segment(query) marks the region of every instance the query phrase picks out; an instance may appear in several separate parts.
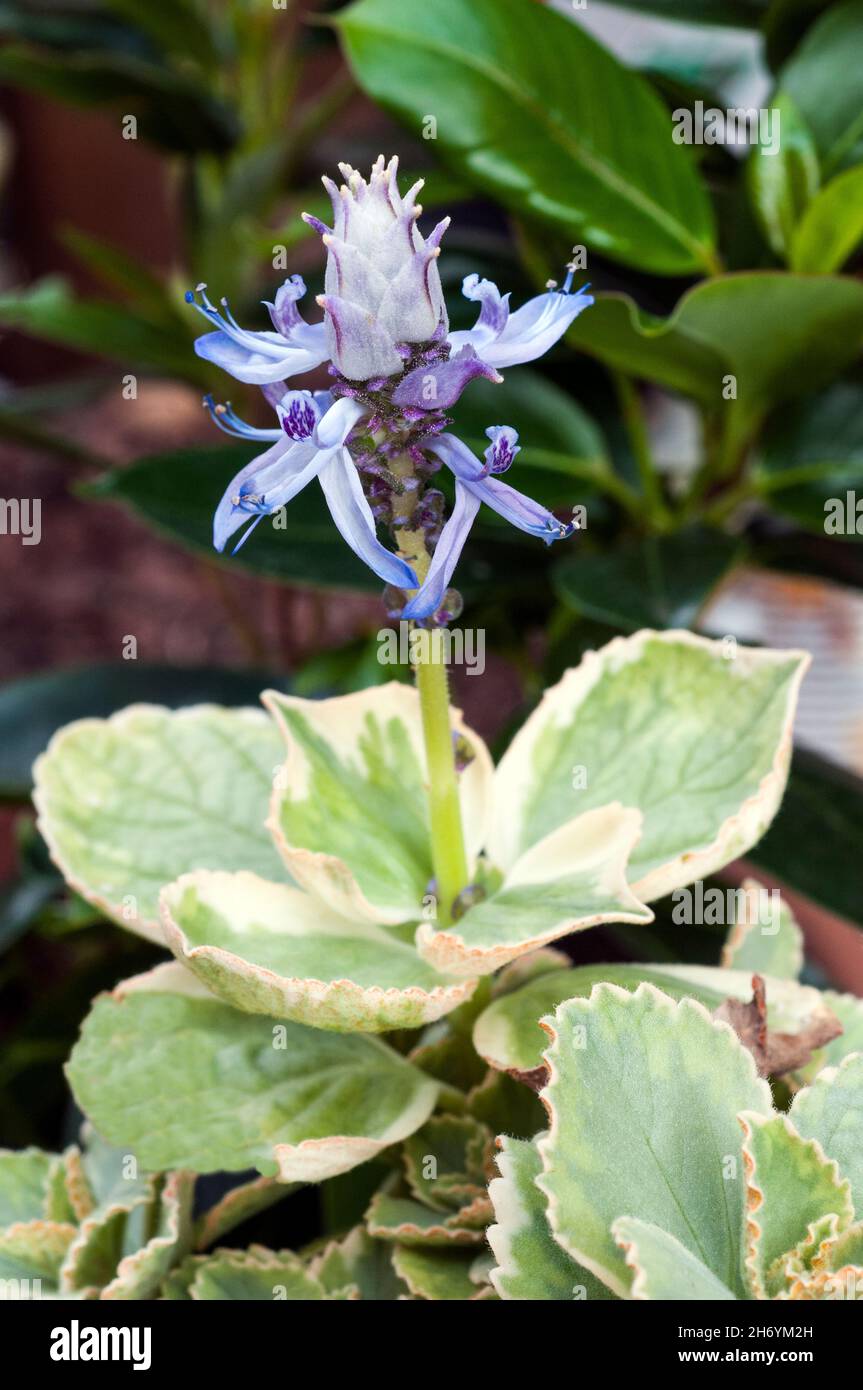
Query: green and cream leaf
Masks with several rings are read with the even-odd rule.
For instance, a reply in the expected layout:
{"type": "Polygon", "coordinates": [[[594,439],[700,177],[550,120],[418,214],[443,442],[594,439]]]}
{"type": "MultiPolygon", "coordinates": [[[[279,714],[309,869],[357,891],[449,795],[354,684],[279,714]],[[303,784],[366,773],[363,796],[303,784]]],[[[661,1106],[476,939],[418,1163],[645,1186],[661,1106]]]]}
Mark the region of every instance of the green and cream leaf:
{"type": "MultiPolygon", "coordinates": [[[[287,745],[287,759],[274,787],[269,825],[291,875],[317,897],[351,920],[363,919],[393,925],[419,918],[433,873],[427,807],[427,772],[418,693],[410,686],[395,682],[332,699],[308,700],[269,691],[262,698],[278,722],[287,745]]],[[[458,779],[470,860],[474,864],[485,834],[492,779],[492,762],[483,741],[465,726],[458,711],[451,711],[453,731],[468,742],[475,756],[458,779]]]]}
{"type": "Polygon", "coordinates": [[[387,1045],[371,1036],[352,1037],[240,1012],[218,1001],[190,972],[173,962],[127,982],[96,1000],[68,1064],[68,1075],[78,1102],[102,1134],[117,1145],[127,1145],[153,1170],[181,1168],[197,1172],[254,1168],[283,1182],[315,1181],[350,1170],[422,1126],[434,1107],[438,1086],[387,1045]]]}
{"type": "Polygon", "coordinates": [[[838,1163],[841,1174],[850,1184],[856,1220],[863,1220],[863,1053],[852,1053],[838,1065],[821,1072],[810,1086],[797,1093],[789,1112],[789,1118],[801,1136],[818,1142],[827,1157],[838,1163]]]}
{"type": "Polygon", "coordinates": [[[501,1299],[529,1301],[540,1300],[570,1301],[583,1298],[613,1299],[615,1295],[591,1273],[579,1265],[554,1238],[548,1223],[547,1200],[535,1181],[542,1171],[542,1162],[535,1143],[502,1136],[497,1162],[500,1175],[489,1183],[489,1194],[494,1207],[496,1221],[486,1233],[497,1263],[490,1274],[492,1284],[501,1299]]]}
{"type": "Polygon", "coordinates": [[[488,846],[491,860],[506,872],[532,846],[584,811],[616,802],[643,812],[644,830],[631,858],[627,875],[635,895],[649,902],[721,868],[756,842],[773,819],[785,787],[791,751],[791,729],[799,688],[810,658],[803,652],[733,647],[682,631],[644,632],[614,640],[598,652],[590,652],[550,690],[512,742],[495,775],[494,818],[488,846]]]}
{"type": "Polygon", "coordinates": [[[611,1233],[612,1222],[626,1214],[657,1226],[682,1242],[735,1296],[741,1296],[741,1237],[744,1196],[742,1174],[726,1175],[741,1145],[736,1115],[745,1108],[767,1115],[773,1111],[769,1086],[757,1076],[754,1061],[727,1025],[713,1021],[702,1005],[689,998],[676,1002],[649,984],[641,984],[633,995],[606,983],[595,987],[589,1000],[574,998],[560,1005],[552,1019],[544,1021],[552,1041],[545,1055],[551,1079],[542,1096],[551,1117],[549,1135],[537,1141],[544,1169],[537,1182],[548,1198],[551,1231],[567,1252],[621,1296],[629,1296],[633,1275],[611,1233]]]}
{"type": "Polygon", "coordinates": [[[175,711],[140,704],[126,708],[108,719],[84,719],[60,729],[34,767],[35,799],[41,829],[55,863],[71,887],[121,925],[161,944],[158,910],[159,890],[185,872],[206,868],[229,870],[244,868],[280,880],[286,874],[266,829],[267,807],[282,748],[277,729],[262,710],[199,706],[175,711]]]}
{"type": "Polygon", "coordinates": [[[415,949],[376,924],[356,915],[351,921],[296,887],[268,882],[253,874],[204,871],[184,876],[161,892],[160,908],[166,943],[178,958],[219,998],[241,1010],[333,1030],[371,1032],[418,1027],[441,1017],[470,997],[476,981],[447,979],[419,957],[415,949]]]}
{"type": "Polygon", "coordinates": [[[738,907],[737,920],[730,930],[722,951],[721,964],[725,967],[781,978],[796,980],[803,966],[803,935],[789,906],[753,878],[746,878],[735,896],[738,907]]]}
{"type": "Polygon", "coordinates": [[[633,1276],[629,1296],[632,1300],[671,1301],[734,1301],[737,1297],[720,1279],[679,1240],[654,1224],[624,1215],[612,1224],[612,1235],[623,1252],[626,1263],[633,1276]]]}
{"type": "Polygon", "coordinates": [[[746,1227],[744,1261],[752,1297],[759,1299],[770,1297],[784,1280],[786,1260],[815,1224],[835,1216],[840,1230],[849,1225],[854,1217],[850,1189],[834,1161],[827,1158],[818,1142],[800,1136],[786,1116],[744,1112],[739,1116],[744,1135],[742,1151],[746,1180],[746,1227]]]}
{"type": "MultiPolygon", "coordinates": [[[[575,967],[546,973],[530,980],[522,987],[494,1000],[480,1015],[474,1026],[473,1039],[477,1051],[491,1066],[502,1071],[530,1073],[543,1066],[543,1050],[548,1040],[538,1020],[569,998],[589,996],[594,986],[605,981],[631,991],[644,980],[675,999],[694,998],[712,1013],[729,997],[748,1001],[752,994],[751,974],[746,971],[708,967],[661,964],[612,964],[575,967]]],[[[765,981],[768,1023],[775,1030],[795,1034],[829,1012],[824,993],[791,980],[770,978],[765,981]]]]}
{"type": "Polygon", "coordinates": [[[591,811],[564,825],[525,851],[511,868],[500,890],[468,910],[453,928],[440,930],[426,921],[417,928],[416,943],[420,955],[439,970],[458,976],[484,975],[567,934],[606,922],[620,921],[638,924],[652,921],[653,913],[634,895],[627,882],[626,866],[641,831],[641,814],[615,803],[591,811]]]}

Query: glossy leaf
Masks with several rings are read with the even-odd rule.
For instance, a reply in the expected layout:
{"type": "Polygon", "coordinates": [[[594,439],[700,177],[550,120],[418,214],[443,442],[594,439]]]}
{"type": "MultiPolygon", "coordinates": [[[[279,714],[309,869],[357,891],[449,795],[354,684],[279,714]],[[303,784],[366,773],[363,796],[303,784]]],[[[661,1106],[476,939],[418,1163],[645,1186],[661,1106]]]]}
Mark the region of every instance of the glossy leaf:
{"type": "Polygon", "coordinates": [[[468,8],[456,0],[436,0],[435,5],[406,7],[400,0],[362,0],[339,16],[339,26],[352,67],[368,93],[419,132],[428,112],[438,112],[437,144],[458,172],[505,204],[554,227],[606,256],[664,275],[708,269],[713,262],[713,225],[709,203],[689,150],[671,141],[667,112],[646,81],[623,67],[582,29],[548,8],[515,0],[477,0],[468,8]]]}
{"type": "MultiPolygon", "coordinates": [[[[248,445],[181,450],[147,457],[126,468],[110,471],[82,490],[85,495],[125,503],[157,529],[185,547],[216,560],[212,544],[212,515],[227,485],[240,468],[256,455],[253,441],[248,445]]],[[[378,591],[381,583],[354,555],[336,531],[319,488],[313,483],[292,500],[285,512],[285,525],[278,527],[266,521],[236,556],[220,562],[285,582],[378,591]]]]}
{"type": "MultiPolygon", "coordinates": [[[[118,360],[128,368],[151,368],[197,383],[207,379],[184,340],[181,326],[170,328],[149,321],[115,303],[75,298],[63,280],[54,277],[44,279],[21,291],[0,293],[0,325],[77,351],[118,360]]],[[[0,76],[2,72],[2,57],[0,53],[0,76]]]]}
{"type": "Polygon", "coordinates": [[[782,72],[780,82],[781,90],[790,94],[815,135],[825,177],[860,161],[863,156],[863,92],[859,64],[848,59],[863,45],[863,3],[859,0],[832,5],[815,22],[782,72]]]}
{"type": "MultiPolygon", "coordinates": [[[[771,117],[778,147],[759,143],[753,149],[746,164],[750,196],[768,243],[776,255],[788,261],[796,227],[818,189],[819,175],[818,157],[811,131],[790,97],[781,93],[771,105],[771,117]]],[[[795,269],[804,270],[810,267],[795,265],[795,269]]],[[[839,268],[825,265],[826,270],[839,268]]]]}
{"type": "Polygon", "coordinates": [[[680,391],[718,409],[736,410],[744,423],[778,401],[817,389],[857,357],[863,337],[863,284],[839,277],[806,277],[777,272],[753,271],[717,277],[686,292],[669,319],[662,320],[641,311],[627,295],[599,295],[591,312],[574,322],[567,340],[613,366],[680,391]],[[727,375],[736,377],[736,398],[727,396],[727,375]]]}
{"type": "Polygon", "coordinates": [[[582,554],[559,561],[554,570],[554,584],[563,601],[582,615],[625,632],[633,632],[642,627],[670,628],[694,626],[700,610],[714,589],[741,555],[741,544],[734,538],[695,527],[667,537],[651,537],[619,546],[607,553],[582,554]]]}
{"type": "Polygon", "coordinates": [[[857,532],[856,496],[863,496],[863,388],[855,381],[837,381],[817,396],[797,402],[770,421],[764,436],[756,477],[768,506],[818,534],[841,534],[854,541],[863,535],[863,515],[857,532]],[[849,516],[847,493],[853,493],[849,516]]]}
{"type": "Polygon", "coordinates": [[[863,239],[863,167],[857,166],[833,178],[812,200],[796,228],[791,244],[791,265],[795,271],[803,273],[830,273],[840,270],[863,239]]]}
{"type": "Polygon", "coordinates": [[[805,750],[795,751],[790,779],[779,815],[765,837],[748,854],[752,863],[837,914],[863,927],[863,906],[860,899],[858,866],[860,827],[863,822],[863,784],[860,779],[805,750]]]}
{"type": "Polygon", "coordinates": [[[169,151],[223,153],[229,149],[238,133],[232,111],[220,103],[207,87],[163,63],[146,61],[134,55],[110,50],[56,53],[8,44],[0,53],[0,78],[6,83],[34,91],[70,105],[121,107],[123,114],[132,107],[138,116],[141,135],[169,151]]]}

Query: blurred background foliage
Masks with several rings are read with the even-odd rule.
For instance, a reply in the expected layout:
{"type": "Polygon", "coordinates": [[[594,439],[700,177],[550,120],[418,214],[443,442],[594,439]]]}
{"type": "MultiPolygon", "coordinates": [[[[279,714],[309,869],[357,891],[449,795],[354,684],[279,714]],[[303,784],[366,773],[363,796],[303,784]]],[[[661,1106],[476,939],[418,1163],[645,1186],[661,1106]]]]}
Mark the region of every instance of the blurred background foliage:
{"type": "MultiPolygon", "coordinates": [[[[588,648],[639,626],[677,626],[815,646],[817,662],[785,807],[751,862],[806,897],[812,956],[835,982],[863,992],[859,850],[863,756],[863,567],[859,533],[825,534],[825,501],[863,493],[863,280],[863,0],[684,0],[610,4],[548,0],[0,0],[0,178],[0,435],[9,495],[44,497],[42,545],[0,537],[5,640],[0,693],[0,772],[7,881],[0,904],[0,989],[3,999],[0,1135],[5,1143],[50,1142],[63,1089],[58,1067],[92,991],[155,957],[63,891],[26,810],[32,759],[59,724],[137,701],[251,703],[262,684],[287,684],[304,694],[345,691],[396,675],[375,660],[380,611],[371,579],[331,530],[315,490],[291,503],[286,532],[262,528],[235,559],[215,559],[210,548],[211,514],[225,484],[252,450],[215,436],[196,404],[203,389],[223,394],[227,383],[191,350],[200,323],[182,293],[202,280],[252,327],[266,323],[260,303],[288,273],[302,272],[312,298],[322,287],[321,247],[298,213],[328,214],[318,177],[344,159],[363,167],[382,149],[425,178],[425,215],[454,214],[440,264],[455,327],[473,322],[460,281],[475,270],[522,299],[560,277],[574,245],[583,248],[597,302],[541,367],[512,370],[501,387],[475,382],[454,411],[461,436],[480,447],[486,425],[505,420],[521,431],[521,487],[564,515],[585,504],[588,528],[572,543],[545,550],[483,515],[459,572],[467,625],[485,630],[488,671],[475,682],[456,672],[458,694],[474,724],[499,747],[545,687],[588,648]],[[675,143],[673,112],[705,108],[768,108],[781,114],[781,146],[675,143]],[[141,661],[120,661],[124,635],[138,635],[141,661]]],[[[661,911],[655,929],[593,933],[578,943],[579,958],[715,959],[719,938],[711,929],[674,930],[661,911]]],[[[231,383],[239,413],[266,420],[257,392],[231,383]]]]}

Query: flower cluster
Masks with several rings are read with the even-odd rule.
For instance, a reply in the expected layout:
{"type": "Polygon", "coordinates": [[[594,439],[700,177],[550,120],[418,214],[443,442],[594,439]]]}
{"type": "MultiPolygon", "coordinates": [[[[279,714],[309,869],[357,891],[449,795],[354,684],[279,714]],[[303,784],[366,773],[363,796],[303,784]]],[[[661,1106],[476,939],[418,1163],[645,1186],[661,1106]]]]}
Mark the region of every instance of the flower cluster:
{"type": "Polygon", "coordinates": [[[214,515],[214,545],[219,552],[250,516],[236,550],[262,518],[281,510],[313,477],[319,480],[335,525],[356,554],[389,586],[399,591],[403,618],[445,621],[456,605],[448,584],[481,502],[517,527],[548,542],[570,534],[573,527],[499,479],[518,454],[518,436],[512,427],[495,425],[486,430],[490,443],[481,462],[449,428],[447,413],[474,377],[500,382],[499,369],[535,360],[549,349],[593,298],[583,290],[572,293],[573,266],[560,290],[549,289],[514,312],[493,283],[470,274],[463,283],[464,295],[480,305],[478,321],[471,330],[450,332],[437,263],[447,217],[425,239],[418,230],[420,180],[402,198],[397,187],[397,160],[378,157],[368,181],[348,165],[340,165],[344,184],[323,180],[333,204],[333,228],[307,214],[304,219],[319,232],[327,251],[325,290],[317,301],[324,314],[321,323],[308,324],[297,309],[306,287],[300,275],[288,278],[268,305],[273,331],[250,332],[241,328],[224,302],[216,309],[201,286],[187,297],[213,326],[195,345],[198,355],[219,365],[240,381],[259,385],[278,415],[278,427],[260,430],[245,423],[229,407],[205,400],[216,423],[228,434],[268,442],[270,446],[234,477],[214,515]],[[312,392],[288,389],[287,380],[329,362],[330,389],[312,392]],[[444,523],[444,495],[428,483],[444,464],[455,476],[455,505],[444,523]],[[377,539],[376,523],[389,527],[399,551],[395,554],[377,539]]]}

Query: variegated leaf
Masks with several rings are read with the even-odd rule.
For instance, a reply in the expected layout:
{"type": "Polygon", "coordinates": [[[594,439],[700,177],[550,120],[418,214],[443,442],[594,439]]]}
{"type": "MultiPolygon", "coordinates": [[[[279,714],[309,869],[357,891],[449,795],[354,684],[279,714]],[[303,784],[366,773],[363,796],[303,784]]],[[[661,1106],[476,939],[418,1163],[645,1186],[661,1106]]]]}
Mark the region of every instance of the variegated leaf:
{"type": "Polygon", "coordinates": [[[172,961],[97,998],[68,1064],[68,1075],[78,1102],[102,1134],[115,1144],[129,1146],[150,1169],[239,1170],[251,1167],[283,1181],[315,1181],[350,1170],[422,1125],[434,1107],[438,1086],[376,1037],[343,1035],[239,1012],[216,999],[191,973],[172,961]]]}
{"type": "Polygon", "coordinates": [[[615,1295],[590,1272],[576,1262],[553,1236],[548,1222],[547,1199],[535,1182],[542,1170],[542,1162],[535,1143],[505,1137],[499,1140],[500,1150],[497,1161],[500,1176],[490,1181],[489,1190],[497,1221],[488,1228],[487,1236],[497,1263],[490,1275],[492,1285],[503,1300],[540,1300],[567,1301],[586,1299],[614,1299],[615,1295]]]}
{"type": "Polygon", "coordinates": [[[812,1224],[827,1216],[836,1215],[840,1229],[852,1223],[853,1211],[849,1186],[842,1178],[836,1163],[826,1157],[818,1142],[802,1138],[786,1116],[744,1112],[739,1116],[743,1132],[743,1158],[746,1176],[746,1224],[744,1261],[752,1297],[762,1299],[772,1296],[789,1255],[806,1236],[812,1224]]]}
{"type": "MultiPolygon", "coordinates": [[[[270,824],[275,840],[294,879],[348,918],[395,924],[419,918],[433,876],[427,804],[427,774],[418,693],[411,687],[395,682],[344,696],[315,701],[269,692],[262,698],[278,720],[288,746],[288,757],[273,794],[270,824]]],[[[465,727],[458,711],[452,710],[453,732],[468,743],[474,756],[459,779],[463,823],[473,863],[485,836],[492,775],[491,757],[480,737],[465,727]]]]}
{"type": "Polygon", "coordinates": [[[630,1291],[633,1275],[610,1231],[618,1216],[634,1216],[672,1234],[737,1296],[741,1296],[741,1239],[744,1193],[737,1114],[744,1108],[768,1115],[772,1112],[770,1089],[757,1075],[754,1061],[727,1025],[713,1021],[702,1005],[689,998],[676,1002],[649,984],[641,984],[633,995],[609,984],[596,985],[589,1000],[574,998],[559,1006],[553,1018],[544,1021],[552,1041],[545,1055],[551,1078],[542,1096],[552,1119],[548,1135],[537,1142],[544,1169],[537,1182],[549,1199],[549,1220],[553,1233],[568,1253],[624,1298],[630,1291]]]}
{"type": "Polygon", "coordinates": [[[41,830],[55,862],[71,887],[121,925],[161,944],[157,905],[159,890],[185,872],[201,868],[248,869],[279,880],[287,877],[265,826],[268,802],[281,753],[279,733],[263,711],[202,706],[173,711],[141,704],[124,709],[107,720],[85,719],[61,728],[34,767],[35,797],[41,830]]]}
{"type": "Polygon", "coordinates": [[[735,1301],[736,1295],[712,1273],[709,1268],[676,1238],[657,1226],[631,1217],[620,1217],[613,1223],[612,1234],[623,1252],[626,1263],[633,1276],[629,1297],[635,1300],[670,1301],[735,1301]]]}
{"type": "Polygon", "coordinates": [[[642,810],[645,828],[628,867],[630,884],[641,901],[651,901],[718,869],[759,840],[778,808],[787,777],[791,749],[791,729],[799,687],[810,658],[803,652],[748,649],[699,637],[687,631],[652,632],[646,629],[589,654],[550,691],[513,741],[495,775],[494,820],[488,846],[491,860],[506,871],[524,852],[583,811],[617,802],[642,810]]]}
{"type": "MultiPolygon", "coordinates": [[[[473,1037],[476,1050],[493,1068],[527,1074],[542,1066],[542,1052],[548,1041],[539,1020],[567,998],[589,996],[595,985],[606,981],[632,991],[644,980],[673,998],[693,997],[712,1012],[729,997],[748,1001],[752,993],[751,975],[745,971],[709,967],[650,964],[616,964],[582,966],[546,973],[491,1003],[476,1020],[473,1037]]],[[[794,1034],[825,1013],[824,995],[815,988],[772,978],[765,981],[769,1027],[794,1034]]]]}
{"type": "Polygon", "coordinates": [[[447,979],[420,958],[412,945],[398,940],[391,932],[357,915],[349,920],[298,888],[269,882],[251,873],[202,872],[185,876],[162,891],[160,903],[165,940],[179,961],[193,971],[215,995],[239,1009],[338,1031],[380,1032],[400,1028],[414,1028],[436,1019],[463,1003],[474,990],[475,981],[447,979]]]}
{"type": "Polygon", "coordinates": [[[626,866],[641,829],[641,814],[615,803],[589,812],[553,832],[527,850],[509,871],[500,890],[468,910],[451,929],[439,930],[429,922],[420,924],[415,938],[420,954],[438,969],[456,975],[484,975],[567,934],[606,922],[647,923],[654,915],[634,896],[627,883],[626,866]]]}
{"type": "Polygon", "coordinates": [[[795,1095],[788,1117],[802,1137],[818,1141],[828,1158],[836,1161],[843,1176],[850,1183],[857,1220],[863,1220],[863,1053],[855,1053],[846,1057],[838,1066],[823,1071],[810,1086],[795,1095]]]}
{"type": "Polygon", "coordinates": [[[746,878],[737,896],[739,907],[738,919],[731,928],[723,948],[721,966],[779,978],[797,980],[803,965],[803,935],[790,909],[777,893],[776,897],[754,878],[746,878]]]}

